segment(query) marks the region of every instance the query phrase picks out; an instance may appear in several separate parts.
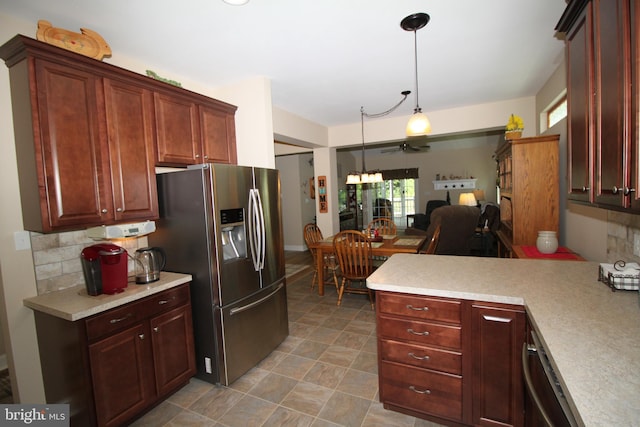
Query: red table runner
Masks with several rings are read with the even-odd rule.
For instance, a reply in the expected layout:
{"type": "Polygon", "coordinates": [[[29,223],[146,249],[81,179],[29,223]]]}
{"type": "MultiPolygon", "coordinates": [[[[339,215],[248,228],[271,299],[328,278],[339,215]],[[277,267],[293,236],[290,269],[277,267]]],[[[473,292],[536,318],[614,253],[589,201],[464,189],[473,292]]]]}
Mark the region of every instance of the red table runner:
{"type": "Polygon", "coordinates": [[[569,249],[565,247],[559,247],[555,253],[551,254],[544,254],[539,252],[536,246],[521,246],[522,249],[526,256],[530,258],[548,259],[567,260],[576,260],[580,258],[569,249]]]}

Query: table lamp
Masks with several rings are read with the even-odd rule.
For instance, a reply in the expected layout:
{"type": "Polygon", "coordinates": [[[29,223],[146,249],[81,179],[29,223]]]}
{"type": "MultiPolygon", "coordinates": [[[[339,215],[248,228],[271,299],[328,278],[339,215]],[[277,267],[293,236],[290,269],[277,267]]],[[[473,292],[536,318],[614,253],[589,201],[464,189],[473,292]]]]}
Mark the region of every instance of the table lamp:
{"type": "Polygon", "coordinates": [[[473,206],[477,206],[477,202],[475,197],[473,193],[461,193],[459,197],[459,205],[473,206]]]}
{"type": "Polygon", "coordinates": [[[485,195],[484,190],[480,189],[475,189],[477,190],[473,190],[473,194],[477,202],[477,207],[481,208],[481,201],[484,201],[485,199],[485,195]]]}

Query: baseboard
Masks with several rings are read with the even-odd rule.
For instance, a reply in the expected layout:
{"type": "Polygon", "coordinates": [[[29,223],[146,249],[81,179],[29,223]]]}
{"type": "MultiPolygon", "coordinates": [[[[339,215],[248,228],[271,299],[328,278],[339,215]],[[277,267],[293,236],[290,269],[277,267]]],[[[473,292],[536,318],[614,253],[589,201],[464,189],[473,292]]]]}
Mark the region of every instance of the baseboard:
{"type": "Polygon", "coordinates": [[[284,250],[287,251],[295,251],[302,252],[307,251],[307,249],[306,245],[285,245],[284,250]]]}

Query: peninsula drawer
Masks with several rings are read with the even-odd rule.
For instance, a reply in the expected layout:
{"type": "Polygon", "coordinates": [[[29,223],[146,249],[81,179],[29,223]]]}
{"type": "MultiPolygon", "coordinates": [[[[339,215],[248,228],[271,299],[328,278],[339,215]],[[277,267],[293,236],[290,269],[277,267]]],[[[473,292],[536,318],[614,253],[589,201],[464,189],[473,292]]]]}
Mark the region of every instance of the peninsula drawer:
{"type": "Polygon", "coordinates": [[[388,338],[406,342],[407,341],[427,345],[433,345],[455,349],[461,349],[461,326],[446,325],[413,320],[379,316],[378,329],[378,336],[381,338],[388,338]]]}
{"type": "Polygon", "coordinates": [[[462,354],[459,352],[451,351],[390,340],[380,340],[380,356],[383,361],[391,361],[423,368],[441,371],[459,375],[462,375],[462,354]]]}
{"type": "Polygon", "coordinates": [[[107,311],[89,318],[85,322],[87,335],[87,339],[90,341],[105,335],[116,332],[143,319],[168,310],[178,306],[187,304],[189,301],[189,284],[184,284],[179,286],[124,305],[107,311]]]}
{"type": "Polygon", "coordinates": [[[444,322],[457,324],[461,324],[461,302],[457,300],[433,298],[416,295],[390,293],[388,292],[379,292],[376,296],[380,313],[386,313],[390,314],[444,322]]]}
{"type": "Polygon", "coordinates": [[[462,377],[415,368],[408,367],[388,362],[382,362],[380,375],[382,379],[380,386],[380,397],[383,404],[389,404],[458,421],[462,419],[462,377]]]}

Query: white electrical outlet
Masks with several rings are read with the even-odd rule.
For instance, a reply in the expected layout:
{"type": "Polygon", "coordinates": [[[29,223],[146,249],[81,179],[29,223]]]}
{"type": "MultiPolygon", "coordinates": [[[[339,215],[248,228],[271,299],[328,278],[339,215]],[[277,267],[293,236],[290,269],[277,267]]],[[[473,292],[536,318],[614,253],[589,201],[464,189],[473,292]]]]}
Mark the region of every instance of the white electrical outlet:
{"type": "Polygon", "coordinates": [[[21,230],[23,231],[14,231],[14,243],[16,251],[22,250],[26,250],[30,249],[30,235],[28,231],[21,230]]]}
{"type": "Polygon", "coordinates": [[[205,357],[205,369],[206,373],[210,374],[212,373],[211,360],[209,357],[205,357]]]}

